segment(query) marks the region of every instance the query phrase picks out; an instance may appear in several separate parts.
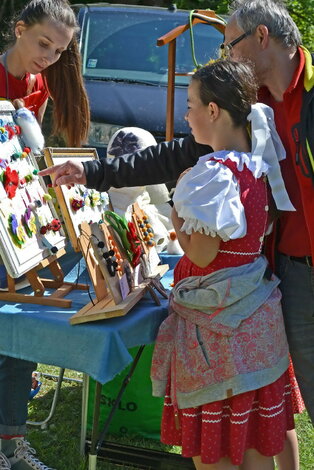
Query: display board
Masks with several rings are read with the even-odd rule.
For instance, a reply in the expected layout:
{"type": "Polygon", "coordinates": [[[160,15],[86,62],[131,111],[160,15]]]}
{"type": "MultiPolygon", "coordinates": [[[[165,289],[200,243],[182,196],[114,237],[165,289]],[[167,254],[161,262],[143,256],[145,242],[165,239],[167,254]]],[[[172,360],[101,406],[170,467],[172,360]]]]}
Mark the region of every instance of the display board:
{"type": "MultiPolygon", "coordinates": [[[[80,234],[80,225],[85,222],[88,223],[101,223],[104,211],[108,208],[109,200],[108,196],[106,192],[99,192],[93,189],[89,189],[82,185],[76,185],[69,187],[64,185],[56,188],[55,189],[57,199],[70,241],[75,251],[81,251],[78,242],[80,234]]],[[[72,148],[45,148],[44,153],[45,159],[47,166],[50,166],[64,163],[69,160],[76,159],[80,162],[97,159],[98,157],[96,149],[82,148],[83,149],[72,148]]]]}
{"type": "Polygon", "coordinates": [[[40,262],[64,248],[66,240],[55,211],[42,178],[38,176],[38,169],[35,158],[29,147],[24,147],[21,135],[21,129],[14,121],[14,107],[10,102],[3,100],[0,104],[0,233],[0,254],[8,274],[13,278],[19,277],[37,266],[40,262]]]}
{"type": "Polygon", "coordinates": [[[133,244],[132,257],[126,247],[126,240],[139,240],[139,233],[135,230],[131,235],[131,231],[122,233],[126,228],[118,215],[108,210],[105,214],[105,223],[99,224],[95,223],[89,224],[85,222],[80,225],[81,234],[78,241],[97,297],[70,318],[70,324],[76,324],[100,320],[113,317],[122,316],[128,313],[133,306],[142,298],[146,291],[149,291],[156,304],[161,304],[155,290],[159,291],[166,298],[168,293],[161,287],[160,277],[168,270],[169,266],[156,264],[152,265],[146,262],[144,272],[142,268],[142,255],[149,259],[141,247],[138,258],[136,252],[137,243],[133,244]],[[108,225],[108,212],[111,212],[112,225],[108,225]]]}

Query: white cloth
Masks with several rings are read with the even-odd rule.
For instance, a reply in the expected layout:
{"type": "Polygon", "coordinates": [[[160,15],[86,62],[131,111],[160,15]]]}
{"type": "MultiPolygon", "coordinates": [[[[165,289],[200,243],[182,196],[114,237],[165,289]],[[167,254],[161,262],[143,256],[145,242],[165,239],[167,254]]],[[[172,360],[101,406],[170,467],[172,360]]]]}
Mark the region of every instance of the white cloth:
{"type": "MultiPolygon", "coordinates": [[[[170,205],[166,202],[170,199],[168,190],[165,184],[159,184],[137,187],[115,188],[111,188],[108,192],[114,211],[121,215],[125,216],[127,220],[131,220],[132,210],[132,204],[137,202],[147,215],[154,231],[154,239],[156,243],[156,248],[159,253],[166,248],[168,241],[168,230],[173,229],[172,223],[170,217],[170,205]]],[[[119,157],[126,154],[145,148],[151,145],[156,145],[156,141],[151,133],[143,129],[135,127],[126,127],[120,129],[113,134],[108,144],[107,153],[107,158],[119,157]]]]}
{"type": "Polygon", "coordinates": [[[180,230],[190,234],[194,231],[198,231],[213,236],[219,235],[223,241],[239,238],[245,236],[247,227],[244,208],[240,199],[240,194],[237,180],[231,170],[219,162],[208,160],[213,157],[225,160],[229,158],[236,162],[239,169],[243,168],[243,165],[249,161],[249,155],[235,152],[220,151],[212,154],[206,155],[201,157],[193,168],[181,178],[176,188],[173,198],[174,205],[180,217],[185,220],[180,230]]]}
{"type": "Polygon", "coordinates": [[[279,164],[279,161],[285,159],[286,153],[275,127],[273,109],[262,103],[257,103],[251,106],[251,112],[247,118],[251,123],[251,136],[252,140],[251,165],[255,178],[259,178],[263,173],[267,174],[268,179],[276,205],[279,210],[290,211],[296,211],[290,200],[284,185],[279,164]],[[269,168],[265,172],[265,164],[269,168]]]}

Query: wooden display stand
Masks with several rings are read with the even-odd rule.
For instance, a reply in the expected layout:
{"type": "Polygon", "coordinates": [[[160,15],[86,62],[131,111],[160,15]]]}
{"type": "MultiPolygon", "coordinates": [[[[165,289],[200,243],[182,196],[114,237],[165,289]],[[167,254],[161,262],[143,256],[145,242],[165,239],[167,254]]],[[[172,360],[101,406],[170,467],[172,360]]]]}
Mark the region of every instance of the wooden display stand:
{"type": "MultiPolygon", "coordinates": [[[[60,210],[65,223],[68,236],[72,246],[75,251],[79,253],[80,249],[79,242],[80,231],[79,227],[82,222],[95,222],[100,220],[105,209],[100,205],[93,207],[87,205],[82,209],[75,211],[71,208],[70,200],[79,184],[69,188],[65,185],[54,187],[54,189],[60,210]]],[[[49,148],[44,148],[44,155],[47,166],[49,167],[53,165],[64,163],[69,160],[83,162],[95,160],[98,160],[98,155],[96,149],[92,148],[49,148]]],[[[91,193],[96,191],[85,188],[87,192],[91,193]]]]}
{"type": "Polygon", "coordinates": [[[84,290],[88,290],[88,285],[66,282],[64,282],[64,275],[58,260],[58,258],[65,254],[65,250],[63,249],[56,254],[44,259],[37,267],[28,271],[25,275],[33,290],[33,294],[18,293],[16,290],[15,280],[8,273],[7,275],[8,291],[0,291],[0,301],[5,301],[23,303],[28,303],[66,308],[70,308],[73,300],[63,298],[70,292],[75,289],[84,290]],[[48,267],[53,275],[53,279],[40,278],[37,271],[46,267],[48,267]],[[48,295],[44,295],[46,289],[55,289],[55,291],[48,295]]]}
{"type": "MultiPolygon", "coordinates": [[[[114,317],[123,316],[149,291],[157,304],[160,304],[159,300],[153,290],[154,278],[158,279],[169,269],[168,265],[157,266],[154,272],[150,278],[144,280],[123,298],[122,297],[120,287],[120,281],[123,275],[122,271],[117,270],[115,276],[110,276],[101,254],[97,252],[97,243],[101,241],[108,245],[108,240],[112,240],[114,235],[110,227],[105,224],[93,224],[81,223],[81,234],[79,238],[79,244],[83,255],[85,259],[88,271],[95,290],[96,298],[75,314],[70,319],[70,324],[77,324],[87,322],[100,320],[114,317]]],[[[123,260],[123,254],[119,242],[115,239],[116,255],[123,260]]]]}
{"type": "MultiPolygon", "coordinates": [[[[166,125],[166,141],[172,140],[174,136],[174,107],[175,85],[175,75],[188,75],[191,73],[178,73],[175,71],[176,63],[176,38],[190,28],[190,23],[178,26],[161,37],[157,39],[157,46],[163,46],[168,44],[168,75],[167,98],[166,125]]],[[[192,26],[199,23],[210,24],[224,34],[225,25],[223,20],[212,10],[194,10],[192,17],[192,26]]]]}

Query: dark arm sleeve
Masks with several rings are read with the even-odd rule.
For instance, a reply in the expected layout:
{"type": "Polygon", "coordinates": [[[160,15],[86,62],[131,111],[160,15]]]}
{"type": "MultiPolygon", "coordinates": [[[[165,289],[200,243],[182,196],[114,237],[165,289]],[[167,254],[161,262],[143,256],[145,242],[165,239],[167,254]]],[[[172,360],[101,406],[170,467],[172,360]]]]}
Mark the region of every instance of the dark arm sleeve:
{"type": "Polygon", "coordinates": [[[104,158],[99,161],[93,161],[83,162],[87,180],[86,186],[101,191],[106,191],[111,187],[120,187],[137,186],[164,183],[171,181],[176,180],[183,170],[189,167],[194,166],[200,156],[211,152],[211,148],[205,145],[197,144],[192,136],[187,137],[162,143],[149,147],[144,150],[112,159],[108,159],[104,158]]]}

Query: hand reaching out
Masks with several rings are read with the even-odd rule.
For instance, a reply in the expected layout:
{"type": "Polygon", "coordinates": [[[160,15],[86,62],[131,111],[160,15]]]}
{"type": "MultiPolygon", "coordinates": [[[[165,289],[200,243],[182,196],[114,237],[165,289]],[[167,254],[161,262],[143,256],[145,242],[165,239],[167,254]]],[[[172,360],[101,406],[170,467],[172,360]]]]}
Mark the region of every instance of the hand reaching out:
{"type": "Polygon", "coordinates": [[[41,176],[45,176],[49,175],[51,176],[53,187],[63,185],[71,186],[75,184],[86,184],[86,177],[83,164],[80,162],[75,162],[68,160],[67,162],[50,167],[40,171],[39,174],[41,176]]]}

